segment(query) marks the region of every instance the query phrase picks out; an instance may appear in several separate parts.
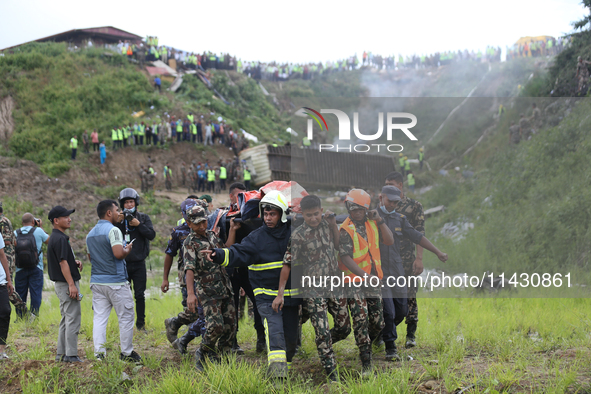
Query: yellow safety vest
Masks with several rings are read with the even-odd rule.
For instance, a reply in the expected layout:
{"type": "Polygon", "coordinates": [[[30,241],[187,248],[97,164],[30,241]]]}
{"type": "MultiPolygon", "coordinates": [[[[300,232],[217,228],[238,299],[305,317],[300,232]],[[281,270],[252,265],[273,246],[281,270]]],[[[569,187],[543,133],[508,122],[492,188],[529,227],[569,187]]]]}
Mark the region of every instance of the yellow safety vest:
{"type": "Polygon", "coordinates": [[[411,186],[415,185],[415,182],[413,174],[408,174],[408,185],[411,186]]]}
{"type": "Polygon", "coordinates": [[[227,178],[226,169],[225,167],[221,166],[220,169],[220,179],[225,179],[227,178]]]}
{"type": "Polygon", "coordinates": [[[245,169],[244,172],[244,181],[250,181],[251,179],[250,171],[249,171],[245,169]]]}
{"type": "Polygon", "coordinates": [[[208,182],[215,181],[215,171],[213,170],[207,170],[207,178],[208,182]]]}
{"type": "Polygon", "coordinates": [[[78,142],[76,138],[72,138],[70,142],[70,147],[73,149],[77,149],[77,146],[78,142]]]}

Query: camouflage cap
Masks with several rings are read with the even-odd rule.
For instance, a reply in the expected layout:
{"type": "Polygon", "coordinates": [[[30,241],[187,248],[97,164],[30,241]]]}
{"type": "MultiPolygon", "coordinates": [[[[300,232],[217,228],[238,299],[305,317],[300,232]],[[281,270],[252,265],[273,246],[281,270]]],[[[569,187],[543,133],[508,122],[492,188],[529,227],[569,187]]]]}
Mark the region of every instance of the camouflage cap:
{"type": "Polygon", "coordinates": [[[202,222],[207,220],[207,216],[206,211],[203,207],[198,204],[189,209],[187,212],[188,220],[188,222],[191,222],[195,224],[198,224],[202,222]]]}

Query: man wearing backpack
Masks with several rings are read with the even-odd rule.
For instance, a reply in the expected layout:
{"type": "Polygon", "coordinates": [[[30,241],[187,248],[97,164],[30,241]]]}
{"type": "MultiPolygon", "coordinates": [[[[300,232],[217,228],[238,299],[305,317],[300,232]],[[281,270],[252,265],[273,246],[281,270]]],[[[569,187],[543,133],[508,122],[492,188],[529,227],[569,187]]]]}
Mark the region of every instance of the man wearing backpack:
{"type": "Polygon", "coordinates": [[[41,251],[42,244],[48,242],[49,235],[45,233],[41,227],[42,223],[41,219],[37,219],[30,213],[25,213],[22,218],[22,227],[15,231],[16,238],[15,253],[16,274],[15,275],[15,289],[25,303],[27,302],[27,296],[30,291],[31,296],[30,311],[33,316],[37,316],[41,304],[43,284],[43,255],[41,251]]]}

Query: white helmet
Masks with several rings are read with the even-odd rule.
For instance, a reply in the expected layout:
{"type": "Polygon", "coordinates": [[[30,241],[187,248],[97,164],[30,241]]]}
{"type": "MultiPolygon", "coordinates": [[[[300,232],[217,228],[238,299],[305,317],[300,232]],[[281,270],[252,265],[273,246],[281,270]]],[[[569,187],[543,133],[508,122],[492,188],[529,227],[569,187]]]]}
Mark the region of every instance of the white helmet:
{"type": "Polygon", "coordinates": [[[287,223],[287,213],[288,207],[287,198],[283,194],[276,190],[272,190],[264,196],[261,200],[259,204],[260,215],[262,219],[264,215],[263,213],[266,206],[271,206],[282,211],[282,215],[281,220],[283,223],[287,223]]]}

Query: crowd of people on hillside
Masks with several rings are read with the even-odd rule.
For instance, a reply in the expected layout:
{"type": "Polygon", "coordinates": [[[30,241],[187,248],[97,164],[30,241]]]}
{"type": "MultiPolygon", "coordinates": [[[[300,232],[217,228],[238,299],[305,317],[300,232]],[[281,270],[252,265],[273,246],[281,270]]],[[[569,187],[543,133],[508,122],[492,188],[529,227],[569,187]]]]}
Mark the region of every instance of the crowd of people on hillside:
{"type": "MultiPolygon", "coordinates": [[[[210,69],[233,70],[247,75],[255,79],[262,79],[274,81],[281,81],[294,78],[311,79],[322,74],[352,70],[365,67],[381,70],[416,69],[437,67],[457,62],[471,61],[476,62],[501,62],[502,49],[498,47],[487,46],[485,50],[464,50],[437,52],[432,54],[387,56],[375,54],[370,51],[364,51],[361,58],[356,54],[347,58],[334,61],[311,63],[292,63],[244,61],[226,53],[216,54],[212,52],[205,51],[201,54],[158,45],[158,38],[148,36],[145,41],[146,45],[142,43],[138,46],[125,42],[120,42],[117,46],[116,51],[142,62],[149,61],[161,60],[167,63],[169,59],[175,59],[177,68],[196,69],[206,70],[210,69]]],[[[560,37],[556,39],[549,36],[535,40],[525,41],[505,49],[506,59],[510,60],[519,57],[535,57],[556,55],[569,45],[570,41],[569,37],[560,37]]]]}
{"type": "MultiPolygon", "coordinates": [[[[194,115],[191,111],[186,117],[165,115],[154,119],[125,124],[113,127],[108,135],[111,139],[113,151],[130,146],[162,146],[175,143],[186,142],[206,145],[224,145],[237,156],[243,150],[249,148],[249,141],[242,132],[235,131],[233,127],[220,117],[206,120],[204,115],[194,115]]],[[[106,152],[105,135],[99,136],[100,131],[94,129],[89,136],[87,129],[84,131],[79,139],[77,134],[70,139],[71,159],[76,160],[78,146],[80,142],[85,153],[89,153],[91,143],[94,152],[98,151],[102,165],[106,161],[106,152]]]]}

